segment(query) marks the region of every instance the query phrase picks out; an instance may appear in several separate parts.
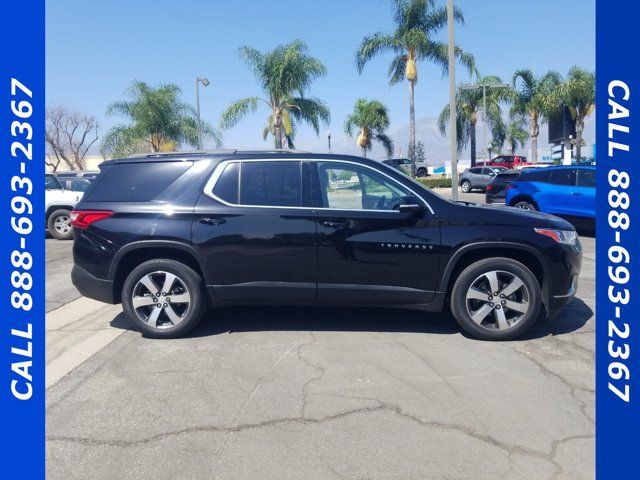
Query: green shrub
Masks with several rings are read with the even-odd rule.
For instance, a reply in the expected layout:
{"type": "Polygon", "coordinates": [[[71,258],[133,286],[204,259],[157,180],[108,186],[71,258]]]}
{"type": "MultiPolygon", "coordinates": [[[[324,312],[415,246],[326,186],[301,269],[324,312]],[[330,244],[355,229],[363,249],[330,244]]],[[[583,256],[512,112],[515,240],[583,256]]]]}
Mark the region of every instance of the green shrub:
{"type": "Polygon", "coordinates": [[[416,180],[424,185],[429,188],[451,188],[452,184],[451,179],[443,176],[431,176],[429,177],[417,178],[416,180]]]}

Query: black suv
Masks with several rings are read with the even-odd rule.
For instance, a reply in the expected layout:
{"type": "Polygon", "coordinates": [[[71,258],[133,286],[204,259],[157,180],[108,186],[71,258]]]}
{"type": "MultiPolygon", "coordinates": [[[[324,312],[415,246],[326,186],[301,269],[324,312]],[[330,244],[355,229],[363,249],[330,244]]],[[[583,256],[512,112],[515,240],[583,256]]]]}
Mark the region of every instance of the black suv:
{"type": "Polygon", "coordinates": [[[315,304],[410,307],[439,312],[450,305],[455,320],[472,336],[484,339],[510,339],[522,334],[535,322],[543,305],[551,317],[574,295],[581,262],[581,246],[573,226],[560,218],[535,212],[454,202],[439,196],[391,167],[359,157],[286,151],[253,152],[233,151],[157,154],[107,161],[101,165],[101,171],[71,215],[75,229],[73,283],[83,295],[109,303],[122,302],[127,316],[148,337],[177,337],[194,328],[209,306],[248,304],[315,304]]]}

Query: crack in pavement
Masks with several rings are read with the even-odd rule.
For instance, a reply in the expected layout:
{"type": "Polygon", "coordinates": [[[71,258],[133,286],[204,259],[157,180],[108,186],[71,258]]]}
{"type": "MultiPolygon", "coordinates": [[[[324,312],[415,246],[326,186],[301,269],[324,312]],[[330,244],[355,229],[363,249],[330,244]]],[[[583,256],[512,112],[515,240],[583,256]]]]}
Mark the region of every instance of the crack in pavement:
{"type": "Polygon", "coordinates": [[[327,369],[320,364],[314,365],[306,359],[302,353],[304,347],[314,344],[317,340],[313,331],[308,331],[311,337],[311,341],[307,343],[303,343],[298,346],[296,352],[298,360],[311,368],[319,371],[318,375],[311,378],[303,384],[301,395],[301,418],[305,418],[305,414],[308,401],[308,389],[310,385],[319,380],[326,374],[327,369]]]}
{"type": "Polygon", "coordinates": [[[510,454],[518,454],[548,461],[556,468],[555,479],[562,473],[562,466],[557,462],[556,458],[559,446],[572,440],[594,438],[594,435],[575,435],[553,441],[549,452],[546,452],[506,443],[487,434],[463,425],[426,420],[406,412],[399,406],[372,398],[353,396],[342,396],[348,398],[366,401],[374,401],[378,405],[349,410],[317,418],[289,417],[284,417],[258,422],[227,426],[210,425],[198,426],[162,433],[139,440],[103,440],[85,437],[61,436],[52,435],[47,437],[48,442],[69,442],[92,446],[100,446],[125,448],[139,446],[166,439],[175,436],[196,433],[220,432],[225,433],[234,433],[274,426],[292,424],[317,425],[335,421],[352,416],[383,411],[389,412],[428,428],[458,432],[483,443],[491,445],[510,454]]]}

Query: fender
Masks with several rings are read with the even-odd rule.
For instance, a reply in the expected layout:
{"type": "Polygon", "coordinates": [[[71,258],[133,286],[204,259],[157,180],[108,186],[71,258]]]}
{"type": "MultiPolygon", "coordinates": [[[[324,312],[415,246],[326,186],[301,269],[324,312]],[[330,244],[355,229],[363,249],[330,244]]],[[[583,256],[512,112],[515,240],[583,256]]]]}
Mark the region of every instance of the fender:
{"type": "Polygon", "coordinates": [[[184,251],[194,257],[204,275],[206,275],[206,269],[204,260],[196,248],[183,242],[172,240],[142,240],[128,244],[117,251],[111,264],[108,273],[108,279],[113,281],[115,278],[116,272],[121,261],[124,256],[131,251],[155,247],[168,248],[184,251]]]}
{"type": "Polygon", "coordinates": [[[548,265],[542,253],[535,248],[529,245],[520,243],[511,242],[483,241],[481,242],[476,242],[465,245],[457,250],[453,253],[443,271],[438,291],[446,292],[449,281],[455,267],[460,258],[465,254],[471,251],[487,248],[510,248],[520,250],[534,255],[542,266],[545,278],[547,278],[548,272],[548,265]]]}

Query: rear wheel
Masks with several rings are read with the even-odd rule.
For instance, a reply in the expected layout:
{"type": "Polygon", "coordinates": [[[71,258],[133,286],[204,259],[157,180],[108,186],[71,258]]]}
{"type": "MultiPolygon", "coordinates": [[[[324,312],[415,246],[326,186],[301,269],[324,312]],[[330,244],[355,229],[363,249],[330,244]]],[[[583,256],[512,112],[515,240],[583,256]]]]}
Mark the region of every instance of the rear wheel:
{"type": "Polygon", "coordinates": [[[424,168],[419,168],[417,171],[416,175],[418,178],[422,178],[427,176],[428,174],[426,169],[424,168]]]}
{"type": "Polygon", "coordinates": [[[472,188],[470,182],[465,180],[461,184],[461,189],[463,193],[468,193],[470,192],[472,188]]]}
{"type": "Polygon", "coordinates": [[[517,208],[525,210],[535,211],[537,210],[534,204],[528,201],[518,201],[520,202],[516,202],[513,206],[517,208]]]}
{"type": "Polygon", "coordinates": [[[541,291],[537,279],[526,266],[512,259],[497,257],[478,261],[470,265],[460,274],[454,285],[451,295],[451,307],[454,318],[464,330],[475,338],[487,340],[509,340],[521,336],[534,324],[540,312],[541,304],[541,291]]]}
{"type": "Polygon", "coordinates": [[[201,276],[191,268],[177,261],[166,259],[158,259],[144,262],[133,270],[125,280],[122,293],[123,308],[132,323],[146,336],[154,338],[176,338],[184,335],[193,329],[200,321],[206,309],[206,299],[201,276]]]}
{"type": "Polygon", "coordinates": [[[48,230],[53,237],[59,240],[68,240],[73,238],[73,229],[71,224],[70,211],[66,209],[58,209],[50,214],[47,220],[47,226],[48,230]]]}

